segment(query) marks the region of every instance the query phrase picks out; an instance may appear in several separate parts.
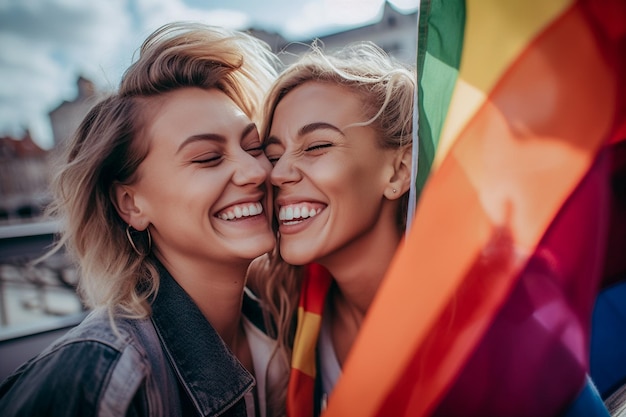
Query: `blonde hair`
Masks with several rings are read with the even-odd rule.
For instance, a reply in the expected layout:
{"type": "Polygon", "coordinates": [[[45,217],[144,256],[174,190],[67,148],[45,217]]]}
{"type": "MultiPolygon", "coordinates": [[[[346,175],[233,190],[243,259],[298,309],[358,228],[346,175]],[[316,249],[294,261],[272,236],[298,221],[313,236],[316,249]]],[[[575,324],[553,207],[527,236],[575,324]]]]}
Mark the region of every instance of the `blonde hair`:
{"type": "Polygon", "coordinates": [[[79,293],[88,308],[106,308],[110,314],[133,318],[142,318],[150,314],[149,300],[158,291],[159,281],[155,259],[151,254],[141,255],[134,250],[126,236],[126,225],[115,209],[110,194],[113,183],[132,183],[136,178],[137,168],[147,155],[149,146],[145,131],[155,99],[171,91],[188,87],[219,89],[229,96],[252,120],[258,120],[263,97],[276,75],[279,62],[265,43],[245,33],[191,22],[177,22],[162,26],[148,37],[141,46],[138,58],[124,73],[118,91],[96,104],[86,116],[73,137],[62,150],[61,162],[52,182],[53,201],[47,212],[59,220],[61,232],[54,251],[64,246],[76,260],[79,270],[79,293]]]}
{"type": "MultiPolygon", "coordinates": [[[[343,86],[361,99],[367,120],[359,125],[369,126],[377,132],[380,147],[401,149],[412,145],[414,91],[417,83],[416,69],[391,57],[371,42],[359,42],[330,53],[325,53],[320,45],[314,43],[310,50],[281,74],[270,89],[265,104],[261,140],[268,138],[276,106],[290,91],[307,82],[318,82],[343,86]]],[[[280,256],[279,250],[275,250],[272,254],[256,261],[251,267],[250,276],[264,285],[259,285],[262,299],[270,303],[266,308],[276,325],[277,338],[289,353],[293,340],[295,328],[293,318],[297,309],[301,281],[305,268],[286,264],[280,256]]],[[[409,196],[407,192],[402,198],[397,216],[397,228],[402,232],[405,228],[409,196]]]]}

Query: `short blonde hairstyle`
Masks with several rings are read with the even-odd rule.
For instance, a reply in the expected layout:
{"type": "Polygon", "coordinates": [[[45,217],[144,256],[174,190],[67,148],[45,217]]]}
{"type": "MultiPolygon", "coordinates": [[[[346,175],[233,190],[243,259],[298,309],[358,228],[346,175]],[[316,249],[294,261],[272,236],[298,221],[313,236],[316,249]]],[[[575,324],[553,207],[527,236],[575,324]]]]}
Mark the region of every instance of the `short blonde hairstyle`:
{"type": "Polygon", "coordinates": [[[191,22],[177,22],[163,26],[150,35],[141,46],[138,58],[123,75],[118,91],[96,104],[86,116],[69,143],[64,147],[61,161],[52,183],[54,198],[48,212],[59,220],[61,228],[57,249],[64,246],[77,262],[79,270],[79,293],[88,308],[105,307],[112,314],[137,318],[145,317],[150,313],[149,300],[158,291],[159,283],[155,258],[150,254],[143,256],[135,252],[127,239],[126,226],[115,209],[110,193],[113,183],[133,183],[138,167],[147,155],[149,144],[145,132],[155,100],[174,90],[190,87],[222,90],[253,120],[258,121],[263,97],[276,75],[279,62],[265,43],[245,33],[191,22]]]}

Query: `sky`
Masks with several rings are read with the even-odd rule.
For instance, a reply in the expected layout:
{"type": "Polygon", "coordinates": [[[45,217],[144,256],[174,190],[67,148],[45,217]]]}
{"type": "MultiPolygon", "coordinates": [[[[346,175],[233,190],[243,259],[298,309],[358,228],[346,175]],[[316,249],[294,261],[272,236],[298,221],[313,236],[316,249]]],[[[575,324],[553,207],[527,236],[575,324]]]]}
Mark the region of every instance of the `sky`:
{"type": "MultiPolygon", "coordinates": [[[[27,129],[36,143],[45,149],[52,147],[52,133],[48,113],[65,100],[72,101],[77,95],[76,80],[81,75],[93,81],[99,90],[115,89],[124,70],[132,63],[133,55],[145,37],[161,25],[176,20],[192,20],[243,30],[253,28],[279,33],[288,40],[304,40],[372,23],[380,18],[385,0],[91,0],[0,0],[0,136],[22,137],[27,129]]],[[[418,0],[388,0],[400,12],[411,12],[417,9],[418,0]]]]}

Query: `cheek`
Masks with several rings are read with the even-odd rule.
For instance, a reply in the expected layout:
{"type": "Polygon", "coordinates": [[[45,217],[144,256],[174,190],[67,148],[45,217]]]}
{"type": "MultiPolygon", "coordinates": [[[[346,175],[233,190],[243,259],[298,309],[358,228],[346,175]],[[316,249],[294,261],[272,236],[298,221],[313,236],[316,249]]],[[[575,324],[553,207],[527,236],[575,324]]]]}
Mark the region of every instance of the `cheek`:
{"type": "Polygon", "coordinates": [[[374,163],[370,165],[364,164],[349,164],[344,160],[336,162],[336,168],[333,170],[322,171],[323,173],[319,178],[331,187],[340,192],[350,194],[360,194],[362,199],[370,200],[369,196],[381,194],[382,180],[383,176],[380,167],[374,163]]]}
{"type": "Polygon", "coordinates": [[[172,191],[179,194],[181,199],[186,200],[192,205],[196,202],[195,204],[210,205],[214,204],[221,196],[229,183],[230,175],[221,173],[218,175],[214,172],[205,172],[200,175],[196,175],[187,178],[172,191]]]}
{"type": "Polygon", "coordinates": [[[163,176],[157,181],[153,181],[155,188],[151,198],[153,205],[157,207],[161,212],[176,212],[180,217],[180,213],[186,213],[190,215],[198,210],[205,211],[211,208],[219,198],[225,186],[225,181],[218,176],[199,171],[197,175],[185,176],[174,176],[176,175],[163,176]]]}
{"type": "Polygon", "coordinates": [[[384,200],[384,191],[385,187],[380,170],[365,167],[354,167],[350,171],[345,173],[341,180],[341,184],[336,187],[334,194],[337,197],[335,209],[338,215],[348,223],[352,223],[352,227],[359,228],[375,222],[380,213],[381,205],[384,200]]]}
{"type": "Polygon", "coordinates": [[[160,206],[156,203],[163,200],[168,192],[167,184],[163,182],[163,178],[161,178],[156,175],[144,175],[134,184],[133,188],[135,192],[135,201],[144,212],[150,213],[160,206]]]}

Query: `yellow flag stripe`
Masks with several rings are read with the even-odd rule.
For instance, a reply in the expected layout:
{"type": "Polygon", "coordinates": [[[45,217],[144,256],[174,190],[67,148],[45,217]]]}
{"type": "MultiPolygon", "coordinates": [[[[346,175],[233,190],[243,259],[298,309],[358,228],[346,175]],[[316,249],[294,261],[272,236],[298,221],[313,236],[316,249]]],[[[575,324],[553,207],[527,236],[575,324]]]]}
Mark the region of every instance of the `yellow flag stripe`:
{"type": "Polygon", "coordinates": [[[482,105],[497,82],[533,39],[540,32],[569,7],[573,0],[528,0],[519,2],[496,0],[468,0],[466,12],[466,25],[461,63],[457,84],[451,100],[450,107],[441,135],[433,167],[436,169],[461,131],[482,105]],[[512,31],[509,25],[515,21],[516,28],[512,31]]]}
{"type": "Polygon", "coordinates": [[[292,359],[292,368],[296,368],[305,374],[311,377],[315,377],[315,351],[317,339],[321,325],[321,315],[314,313],[305,311],[302,306],[298,308],[298,319],[297,330],[295,338],[294,349],[292,359]]]}

